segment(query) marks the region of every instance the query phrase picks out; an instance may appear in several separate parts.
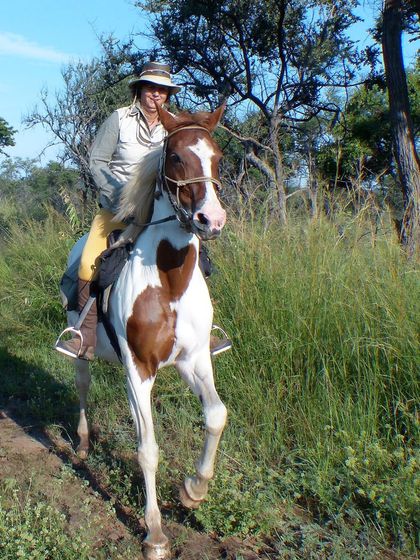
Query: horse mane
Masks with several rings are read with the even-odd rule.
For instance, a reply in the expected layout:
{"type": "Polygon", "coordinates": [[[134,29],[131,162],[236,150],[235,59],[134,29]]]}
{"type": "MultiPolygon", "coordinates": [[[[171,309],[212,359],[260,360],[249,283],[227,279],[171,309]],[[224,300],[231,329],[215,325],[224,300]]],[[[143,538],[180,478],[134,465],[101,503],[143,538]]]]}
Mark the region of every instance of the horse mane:
{"type": "Polygon", "coordinates": [[[138,224],[144,223],[148,220],[151,210],[150,206],[153,201],[153,195],[155,188],[160,159],[162,152],[161,147],[149,151],[144,157],[133,176],[124,186],[121,194],[118,211],[113,220],[117,222],[126,220],[132,218],[138,224]]]}

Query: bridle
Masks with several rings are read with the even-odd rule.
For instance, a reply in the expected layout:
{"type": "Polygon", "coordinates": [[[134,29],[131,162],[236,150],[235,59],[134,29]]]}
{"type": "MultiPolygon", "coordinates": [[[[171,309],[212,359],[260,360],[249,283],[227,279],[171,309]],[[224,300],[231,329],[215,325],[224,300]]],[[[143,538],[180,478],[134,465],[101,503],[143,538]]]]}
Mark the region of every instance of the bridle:
{"type": "Polygon", "coordinates": [[[166,164],[166,156],[169,137],[170,138],[181,131],[187,129],[204,131],[210,135],[210,133],[207,128],[196,125],[188,125],[176,129],[171,132],[165,137],[162,156],[160,162],[157,190],[158,198],[162,193],[162,186],[165,191],[174,210],[176,217],[184,228],[191,232],[193,228],[193,213],[184,208],[180,200],[180,190],[184,187],[191,184],[201,182],[211,182],[217,186],[219,190],[222,188],[221,182],[213,177],[209,176],[203,176],[180,180],[176,180],[167,176],[165,172],[166,164]],[[174,196],[169,187],[168,181],[176,185],[176,196],[174,196]]]}

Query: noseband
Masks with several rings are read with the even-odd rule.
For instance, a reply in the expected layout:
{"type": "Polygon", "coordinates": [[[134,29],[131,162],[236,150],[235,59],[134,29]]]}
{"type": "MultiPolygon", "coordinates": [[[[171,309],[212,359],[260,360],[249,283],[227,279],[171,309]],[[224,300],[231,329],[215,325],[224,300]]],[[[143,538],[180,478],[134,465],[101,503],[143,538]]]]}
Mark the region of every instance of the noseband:
{"type": "Polygon", "coordinates": [[[217,185],[218,189],[222,189],[222,185],[220,181],[210,176],[195,177],[182,180],[176,180],[167,176],[165,171],[166,165],[166,157],[168,141],[170,137],[183,130],[189,129],[196,130],[201,130],[207,132],[210,136],[210,132],[204,127],[196,125],[191,125],[178,128],[167,135],[164,141],[163,152],[160,163],[159,178],[159,184],[158,197],[161,193],[163,187],[167,194],[171,204],[175,212],[176,217],[182,225],[187,231],[191,232],[193,228],[193,216],[192,212],[185,209],[181,204],[179,194],[181,189],[186,186],[194,183],[203,182],[211,182],[217,185]],[[176,185],[176,198],[169,188],[168,181],[176,185]]]}

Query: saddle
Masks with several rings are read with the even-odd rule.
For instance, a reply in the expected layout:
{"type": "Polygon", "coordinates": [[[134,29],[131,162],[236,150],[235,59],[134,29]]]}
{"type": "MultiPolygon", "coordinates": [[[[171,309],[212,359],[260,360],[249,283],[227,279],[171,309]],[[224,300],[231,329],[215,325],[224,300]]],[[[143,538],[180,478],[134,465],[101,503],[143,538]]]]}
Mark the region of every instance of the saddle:
{"type": "MultiPolygon", "coordinates": [[[[99,257],[100,262],[98,276],[92,283],[92,293],[98,300],[98,319],[101,319],[102,314],[107,314],[109,297],[113,286],[118,278],[121,271],[129,257],[133,245],[129,243],[114,249],[110,248],[118,239],[121,234],[121,230],[117,230],[108,235],[108,248],[99,257]]],[[[60,282],[60,293],[63,307],[68,311],[78,311],[78,272],[80,261],[78,258],[64,273],[60,282]]]]}

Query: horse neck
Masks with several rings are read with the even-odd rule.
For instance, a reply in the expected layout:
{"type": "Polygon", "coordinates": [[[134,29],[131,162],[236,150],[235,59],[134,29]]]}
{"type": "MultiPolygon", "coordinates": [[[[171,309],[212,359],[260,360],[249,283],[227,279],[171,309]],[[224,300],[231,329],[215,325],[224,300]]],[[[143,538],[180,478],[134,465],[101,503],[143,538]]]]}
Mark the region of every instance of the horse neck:
{"type": "Polygon", "coordinates": [[[166,192],[162,191],[160,195],[155,199],[152,217],[152,221],[156,221],[174,215],[175,213],[174,209],[171,204],[168,196],[166,192]]]}
{"type": "MultiPolygon", "coordinates": [[[[168,239],[175,246],[179,248],[183,247],[190,243],[198,243],[197,237],[193,234],[186,231],[181,225],[177,218],[159,224],[151,225],[147,229],[154,238],[168,239]]],[[[154,200],[154,204],[152,217],[150,221],[153,223],[175,215],[175,211],[171,204],[167,194],[164,190],[159,197],[154,200]]],[[[137,244],[142,245],[143,234],[137,240],[137,244]]]]}

